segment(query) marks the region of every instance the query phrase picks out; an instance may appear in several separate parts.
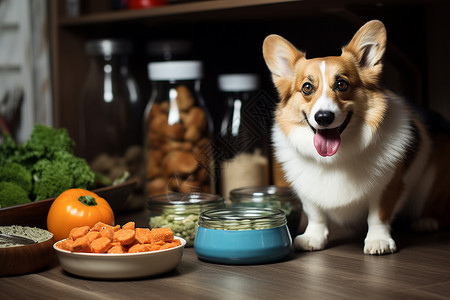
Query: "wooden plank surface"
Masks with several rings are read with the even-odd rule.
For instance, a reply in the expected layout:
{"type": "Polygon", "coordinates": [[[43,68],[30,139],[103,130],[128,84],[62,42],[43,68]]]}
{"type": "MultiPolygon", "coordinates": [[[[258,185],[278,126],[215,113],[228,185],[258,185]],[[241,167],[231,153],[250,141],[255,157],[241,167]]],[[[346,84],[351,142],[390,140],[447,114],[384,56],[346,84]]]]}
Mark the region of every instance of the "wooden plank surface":
{"type": "MultiPolygon", "coordinates": [[[[237,299],[422,299],[447,299],[450,295],[450,231],[431,234],[398,233],[394,235],[401,250],[396,254],[383,256],[368,256],[363,254],[362,239],[336,241],[331,248],[319,252],[295,253],[288,259],[280,262],[262,265],[238,266],[213,264],[200,261],[191,247],[186,249],[181,263],[175,270],[160,276],[135,280],[89,280],[70,275],[62,270],[56,259],[48,269],[35,274],[21,276],[0,278],[1,299],[237,299]]],[[[146,222],[144,216],[140,215],[134,219],[140,227],[146,222]]],[[[128,214],[124,220],[133,219],[133,214],[128,214]]]]}

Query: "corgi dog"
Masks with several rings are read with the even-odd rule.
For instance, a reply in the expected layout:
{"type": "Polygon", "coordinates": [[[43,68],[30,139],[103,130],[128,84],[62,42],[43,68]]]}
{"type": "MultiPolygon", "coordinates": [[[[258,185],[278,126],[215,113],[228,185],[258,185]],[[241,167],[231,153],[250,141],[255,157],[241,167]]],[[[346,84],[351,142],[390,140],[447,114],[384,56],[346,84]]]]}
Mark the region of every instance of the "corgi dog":
{"type": "Polygon", "coordinates": [[[375,19],[362,26],[343,49],[340,56],[307,59],[305,54],[279,35],[269,35],[263,42],[263,55],[280,98],[275,113],[272,137],[276,159],[280,162],[286,178],[301,200],[308,222],[304,233],[294,238],[294,249],[309,251],[325,249],[329,236],[329,224],[334,223],[343,226],[368,226],[363,249],[365,254],[389,254],[397,251],[397,246],[391,235],[391,225],[394,218],[405,217],[413,220],[412,226],[419,231],[432,231],[448,224],[450,207],[450,143],[448,134],[443,131],[429,132],[430,128],[405,100],[380,86],[378,81],[382,71],[382,60],[386,46],[386,29],[382,22],[375,19]]]}

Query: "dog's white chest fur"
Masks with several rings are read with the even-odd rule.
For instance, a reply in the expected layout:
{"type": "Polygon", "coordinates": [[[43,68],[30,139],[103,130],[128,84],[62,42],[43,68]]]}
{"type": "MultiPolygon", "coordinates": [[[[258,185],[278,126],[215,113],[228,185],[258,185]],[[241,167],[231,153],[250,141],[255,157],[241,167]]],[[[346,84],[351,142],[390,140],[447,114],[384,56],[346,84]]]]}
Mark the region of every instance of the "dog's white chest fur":
{"type": "MultiPolygon", "coordinates": [[[[346,206],[354,210],[354,204],[363,202],[367,203],[367,197],[376,190],[375,183],[379,183],[380,178],[374,178],[372,174],[359,164],[340,164],[335,162],[331,164],[321,163],[298,151],[295,144],[296,136],[304,131],[311,130],[308,128],[299,128],[291,133],[287,138],[277,125],[273,126],[273,139],[276,151],[276,156],[282,165],[287,179],[300,197],[303,203],[308,202],[312,202],[323,210],[332,211],[346,206]]],[[[318,155],[313,147],[304,144],[304,148],[310,148],[311,155],[318,155]]],[[[336,220],[343,224],[347,222],[344,220],[336,220]]],[[[312,141],[312,135],[308,135],[312,141]]]]}

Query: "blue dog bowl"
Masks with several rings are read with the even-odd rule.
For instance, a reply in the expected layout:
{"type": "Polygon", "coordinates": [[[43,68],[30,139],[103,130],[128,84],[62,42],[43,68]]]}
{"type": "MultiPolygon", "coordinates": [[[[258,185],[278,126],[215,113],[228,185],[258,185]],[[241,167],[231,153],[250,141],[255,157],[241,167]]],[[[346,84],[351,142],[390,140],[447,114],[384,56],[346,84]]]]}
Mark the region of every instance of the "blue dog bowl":
{"type": "Polygon", "coordinates": [[[207,262],[226,264],[259,264],[277,261],[287,257],[291,253],[292,241],[286,222],[286,216],[284,212],[278,209],[250,208],[232,208],[230,209],[216,209],[203,212],[200,216],[199,221],[199,225],[194,243],[194,248],[199,258],[207,262]]]}

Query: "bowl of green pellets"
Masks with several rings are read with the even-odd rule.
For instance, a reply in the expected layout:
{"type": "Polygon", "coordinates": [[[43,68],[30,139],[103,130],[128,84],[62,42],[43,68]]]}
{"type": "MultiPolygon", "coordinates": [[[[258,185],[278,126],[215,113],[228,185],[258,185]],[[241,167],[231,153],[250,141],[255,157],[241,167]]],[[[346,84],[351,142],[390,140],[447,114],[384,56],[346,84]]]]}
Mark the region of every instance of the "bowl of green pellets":
{"type": "Polygon", "coordinates": [[[198,220],[201,213],[207,210],[225,207],[225,201],[222,196],[208,193],[200,193],[195,192],[186,194],[180,193],[170,193],[149,197],[147,204],[147,212],[150,228],[158,228],[169,227],[173,231],[174,235],[182,237],[186,240],[186,247],[191,247],[193,246],[198,226],[198,220]]]}

